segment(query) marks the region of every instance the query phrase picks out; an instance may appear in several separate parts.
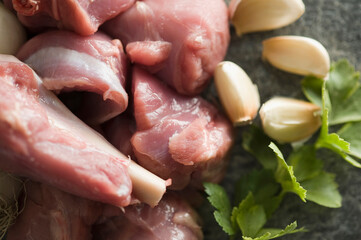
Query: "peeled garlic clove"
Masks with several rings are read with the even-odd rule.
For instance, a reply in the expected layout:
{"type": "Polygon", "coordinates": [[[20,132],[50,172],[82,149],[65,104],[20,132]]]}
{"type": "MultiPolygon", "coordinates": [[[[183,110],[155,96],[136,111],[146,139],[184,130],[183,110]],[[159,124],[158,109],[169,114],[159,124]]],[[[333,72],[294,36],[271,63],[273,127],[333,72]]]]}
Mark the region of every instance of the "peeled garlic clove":
{"type": "Polygon", "coordinates": [[[26,34],[24,29],[15,15],[9,10],[0,2],[0,54],[7,54],[14,55],[26,40],[26,34]]]}
{"type": "Polygon", "coordinates": [[[283,27],[292,23],[302,16],[305,11],[305,7],[302,0],[232,0],[229,6],[229,10],[232,22],[236,29],[237,34],[240,35],[245,33],[270,30],[283,27]]]}
{"type": "Polygon", "coordinates": [[[309,102],[288,98],[276,97],[263,104],[260,110],[260,115],[264,131],[268,136],[281,143],[285,143],[294,142],[306,139],[316,132],[321,125],[321,111],[320,107],[309,102]]]}
{"type": "Polygon", "coordinates": [[[330,68],[330,58],[328,53],[322,44],[315,40],[310,38],[297,36],[279,36],[263,41],[263,58],[275,67],[288,72],[303,75],[313,75],[322,78],[326,77],[330,68]]]}
{"type": "Polygon", "coordinates": [[[223,105],[231,121],[236,125],[243,125],[249,123],[256,117],[258,109],[260,105],[260,99],[258,89],[256,85],[254,85],[249,77],[244,71],[243,69],[236,64],[228,61],[223,62],[219,63],[215,70],[214,75],[214,79],[218,94],[223,105]]]}

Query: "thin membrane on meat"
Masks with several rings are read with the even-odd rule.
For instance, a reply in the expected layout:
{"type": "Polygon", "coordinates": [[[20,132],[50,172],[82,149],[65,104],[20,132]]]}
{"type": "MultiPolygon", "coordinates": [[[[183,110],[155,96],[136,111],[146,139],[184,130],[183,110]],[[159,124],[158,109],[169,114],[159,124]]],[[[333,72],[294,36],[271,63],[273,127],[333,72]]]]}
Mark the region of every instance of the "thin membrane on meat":
{"type": "Polygon", "coordinates": [[[18,17],[22,24],[31,29],[37,31],[46,28],[52,28],[67,29],[82,35],[91,35],[97,31],[99,26],[106,21],[125,11],[134,4],[135,0],[55,0],[5,0],[5,4],[8,6],[12,4],[14,9],[17,11],[18,17]]]}
{"type": "Polygon", "coordinates": [[[128,96],[124,89],[127,71],[127,60],[123,50],[123,46],[119,40],[113,40],[104,34],[99,32],[89,37],[85,37],[66,31],[50,31],[36,36],[27,42],[18,52],[17,57],[32,67],[42,79],[45,87],[50,90],[60,93],[79,92],[78,98],[74,98],[74,93],[70,99],[71,104],[68,104],[79,117],[88,123],[93,124],[98,124],[110,119],[118,115],[126,109],[128,104],[128,96]]]}
{"type": "Polygon", "coordinates": [[[192,95],[199,93],[204,89],[216,66],[224,58],[230,39],[227,7],[224,0],[143,0],[135,3],[130,9],[104,24],[103,30],[115,38],[119,38],[126,46],[126,51],[132,62],[143,65],[149,71],[183,94],[192,95]]]}
{"type": "Polygon", "coordinates": [[[131,141],[136,158],[139,164],[162,178],[172,178],[172,189],[182,189],[190,183],[194,185],[198,186],[204,181],[208,181],[217,182],[221,180],[227,162],[225,156],[231,145],[232,141],[232,127],[228,120],[212,105],[200,97],[188,97],[180,95],[152,76],[136,66],[133,71],[133,85],[134,111],[137,127],[137,131],[132,137],[131,141]]]}

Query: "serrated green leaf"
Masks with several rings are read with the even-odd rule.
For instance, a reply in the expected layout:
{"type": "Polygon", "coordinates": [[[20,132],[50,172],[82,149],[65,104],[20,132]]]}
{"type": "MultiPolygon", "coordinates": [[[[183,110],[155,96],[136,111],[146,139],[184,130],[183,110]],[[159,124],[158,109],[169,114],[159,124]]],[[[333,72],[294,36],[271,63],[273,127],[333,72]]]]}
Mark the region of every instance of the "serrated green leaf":
{"type": "Polygon", "coordinates": [[[294,174],[292,166],[288,166],[285,160],[284,159],[282,154],[276,145],[272,142],[271,142],[269,146],[274,152],[276,155],[278,160],[278,164],[277,169],[275,173],[275,178],[277,182],[281,184],[283,191],[288,192],[292,192],[296,194],[300,197],[302,201],[306,202],[306,192],[307,192],[300,184],[297,180],[294,174]]]}
{"type": "Polygon", "coordinates": [[[321,173],[323,166],[322,160],[316,158],[316,150],[314,146],[315,145],[305,145],[300,148],[292,152],[288,158],[288,163],[292,166],[293,166],[294,173],[298,181],[301,182],[313,178],[317,176],[321,173]]]}
{"type": "Polygon", "coordinates": [[[238,208],[234,208],[232,212],[232,222],[236,222],[242,232],[242,236],[255,237],[257,234],[267,221],[266,214],[262,205],[256,204],[255,200],[251,191],[244,200],[239,204],[238,208]]]}
{"type": "Polygon", "coordinates": [[[268,148],[268,146],[271,141],[271,139],[259,128],[253,125],[248,129],[248,130],[243,133],[243,139],[242,144],[243,148],[254,156],[260,163],[264,168],[269,169],[275,170],[277,166],[277,161],[272,150],[268,148]]]}
{"type": "Polygon", "coordinates": [[[263,169],[259,171],[255,170],[250,173],[245,175],[240,178],[236,185],[235,192],[235,202],[238,204],[247,196],[249,192],[252,192],[256,203],[262,205],[265,210],[268,219],[274,211],[278,208],[281,201],[282,197],[278,196],[281,188],[280,184],[275,181],[274,175],[273,171],[267,169],[263,169]]]}
{"type": "Polygon", "coordinates": [[[326,88],[331,101],[330,116],[329,122],[331,126],[332,125],[354,121],[361,121],[361,105],[359,104],[361,100],[361,91],[359,79],[360,77],[360,73],[355,71],[354,67],[346,60],[342,60],[333,64],[330,71],[329,78],[326,82],[327,84],[326,88]]]}
{"type": "Polygon", "coordinates": [[[323,172],[317,176],[311,179],[305,180],[307,181],[302,182],[302,186],[307,190],[307,199],[316,203],[323,206],[333,208],[337,208],[341,207],[342,203],[342,198],[338,190],[338,186],[335,181],[335,177],[334,174],[323,172]]]}
{"type": "Polygon", "coordinates": [[[258,235],[259,236],[255,238],[243,237],[244,240],[266,240],[273,239],[284,236],[284,235],[296,233],[300,232],[304,232],[305,230],[304,228],[296,229],[297,227],[297,223],[296,221],[286,226],[286,228],[284,230],[280,229],[276,229],[266,228],[259,231],[258,235]]]}
{"type": "Polygon", "coordinates": [[[215,219],[217,222],[228,235],[232,235],[236,234],[237,231],[233,227],[231,223],[231,206],[230,201],[224,188],[219,185],[211,183],[204,183],[205,191],[208,195],[207,199],[216,210],[214,214],[215,219]]]}
{"type": "Polygon", "coordinates": [[[338,132],[339,136],[343,138],[346,141],[350,143],[350,151],[349,151],[351,155],[361,159],[361,122],[354,122],[356,123],[351,123],[347,124],[341,128],[338,132]]]}
{"type": "Polygon", "coordinates": [[[321,160],[316,158],[316,151],[314,145],[304,146],[291,154],[288,161],[294,168],[294,172],[297,179],[301,184],[303,188],[307,189],[307,194],[306,199],[314,202],[320,205],[328,207],[335,208],[340,207],[342,199],[340,194],[338,190],[338,186],[334,179],[334,175],[326,172],[323,169],[323,165],[321,160]]]}

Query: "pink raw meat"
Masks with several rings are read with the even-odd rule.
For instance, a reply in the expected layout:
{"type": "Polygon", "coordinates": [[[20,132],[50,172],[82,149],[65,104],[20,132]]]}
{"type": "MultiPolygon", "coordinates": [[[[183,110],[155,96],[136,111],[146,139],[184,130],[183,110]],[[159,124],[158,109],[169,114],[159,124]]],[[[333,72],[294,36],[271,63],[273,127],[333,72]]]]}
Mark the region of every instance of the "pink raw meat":
{"type": "Polygon", "coordinates": [[[177,195],[173,193],[167,193],[157,206],[153,208],[143,204],[129,206],[124,209],[124,214],[114,217],[103,223],[94,227],[94,231],[95,239],[100,240],[167,240],[200,240],[204,238],[199,223],[199,218],[195,211],[182,199],[177,195]]]}
{"type": "Polygon", "coordinates": [[[96,32],[101,24],[122,12],[125,11],[134,4],[135,0],[5,0],[5,3],[9,6],[12,1],[13,7],[17,12],[19,20],[30,29],[37,30],[48,27],[56,27],[60,29],[65,29],[73,31],[81,35],[90,35],[96,32]]]}
{"type": "Polygon", "coordinates": [[[71,193],[91,199],[109,203],[120,206],[129,205],[132,186],[128,173],[129,159],[122,154],[112,155],[109,144],[97,133],[84,124],[67,110],[65,106],[50,92],[43,87],[41,81],[29,67],[16,59],[0,54],[0,130],[1,134],[0,141],[0,168],[6,171],[31,178],[38,181],[45,182],[71,193]]]}
{"type": "Polygon", "coordinates": [[[139,164],[162,178],[172,178],[172,189],[182,189],[191,182],[194,186],[199,186],[202,181],[208,181],[217,182],[221,180],[226,164],[225,156],[232,143],[232,129],[231,125],[221,113],[214,107],[200,97],[186,97],[180,95],[141,69],[135,67],[133,73],[134,109],[134,113],[137,125],[137,131],[133,136],[131,140],[134,152],[139,164]]]}
{"type": "Polygon", "coordinates": [[[23,210],[13,226],[9,230],[7,236],[7,240],[39,240],[43,239],[54,240],[87,240],[92,239],[91,229],[93,224],[100,218],[107,206],[103,204],[68,194],[57,189],[46,185],[28,181],[25,186],[26,190],[26,196],[25,205],[23,210]]]}
{"type": "Polygon", "coordinates": [[[94,35],[88,37],[84,37],[67,31],[53,31],[38,35],[27,42],[20,50],[17,55],[18,58],[31,66],[42,79],[45,87],[58,93],[75,91],[80,92],[84,92],[74,112],[85,121],[91,124],[99,124],[119,114],[125,110],[128,104],[128,96],[124,89],[127,70],[127,60],[123,50],[122,43],[118,40],[112,40],[107,36],[99,32],[94,35]]]}
{"type": "Polygon", "coordinates": [[[113,37],[118,38],[126,45],[126,50],[133,62],[144,65],[150,72],[155,73],[161,79],[176,89],[179,93],[193,95],[202,91],[211,77],[216,66],[224,58],[230,40],[227,6],[223,0],[145,0],[138,1],[129,9],[115,18],[104,24],[104,30],[113,37]]]}

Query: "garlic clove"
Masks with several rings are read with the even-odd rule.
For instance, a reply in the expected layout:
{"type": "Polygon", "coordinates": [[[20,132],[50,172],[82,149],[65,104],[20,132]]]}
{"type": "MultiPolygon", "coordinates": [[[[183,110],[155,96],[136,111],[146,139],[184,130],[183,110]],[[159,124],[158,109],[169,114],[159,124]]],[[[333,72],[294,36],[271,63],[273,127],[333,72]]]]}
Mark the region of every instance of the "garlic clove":
{"type": "Polygon", "coordinates": [[[217,90],[219,96],[223,106],[227,113],[227,114],[234,125],[243,125],[251,123],[253,119],[257,116],[257,112],[259,108],[260,104],[260,99],[258,90],[257,86],[253,84],[251,80],[241,67],[234,63],[229,61],[225,61],[218,64],[215,70],[214,75],[214,79],[217,90]]]}
{"type": "Polygon", "coordinates": [[[240,35],[245,33],[269,30],[280,28],[292,23],[302,16],[305,11],[305,6],[301,0],[232,0],[230,3],[229,8],[232,24],[235,26],[237,35],[240,35]]]}
{"type": "Polygon", "coordinates": [[[316,132],[321,125],[321,111],[320,107],[312,103],[290,98],[276,97],[263,104],[260,110],[260,115],[264,131],[268,136],[281,143],[287,143],[294,142],[306,139],[316,132]]]}
{"type": "Polygon", "coordinates": [[[274,37],[263,41],[263,59],[267,61],[273,66],[285,71],[301,75],[313,75],[317,77],[324,78],[327,76],[330,68],[330,58],[328,53],[322,44],[315,40],[310,38],[298,36],[280,36],[278,37],[274,37]]]}

